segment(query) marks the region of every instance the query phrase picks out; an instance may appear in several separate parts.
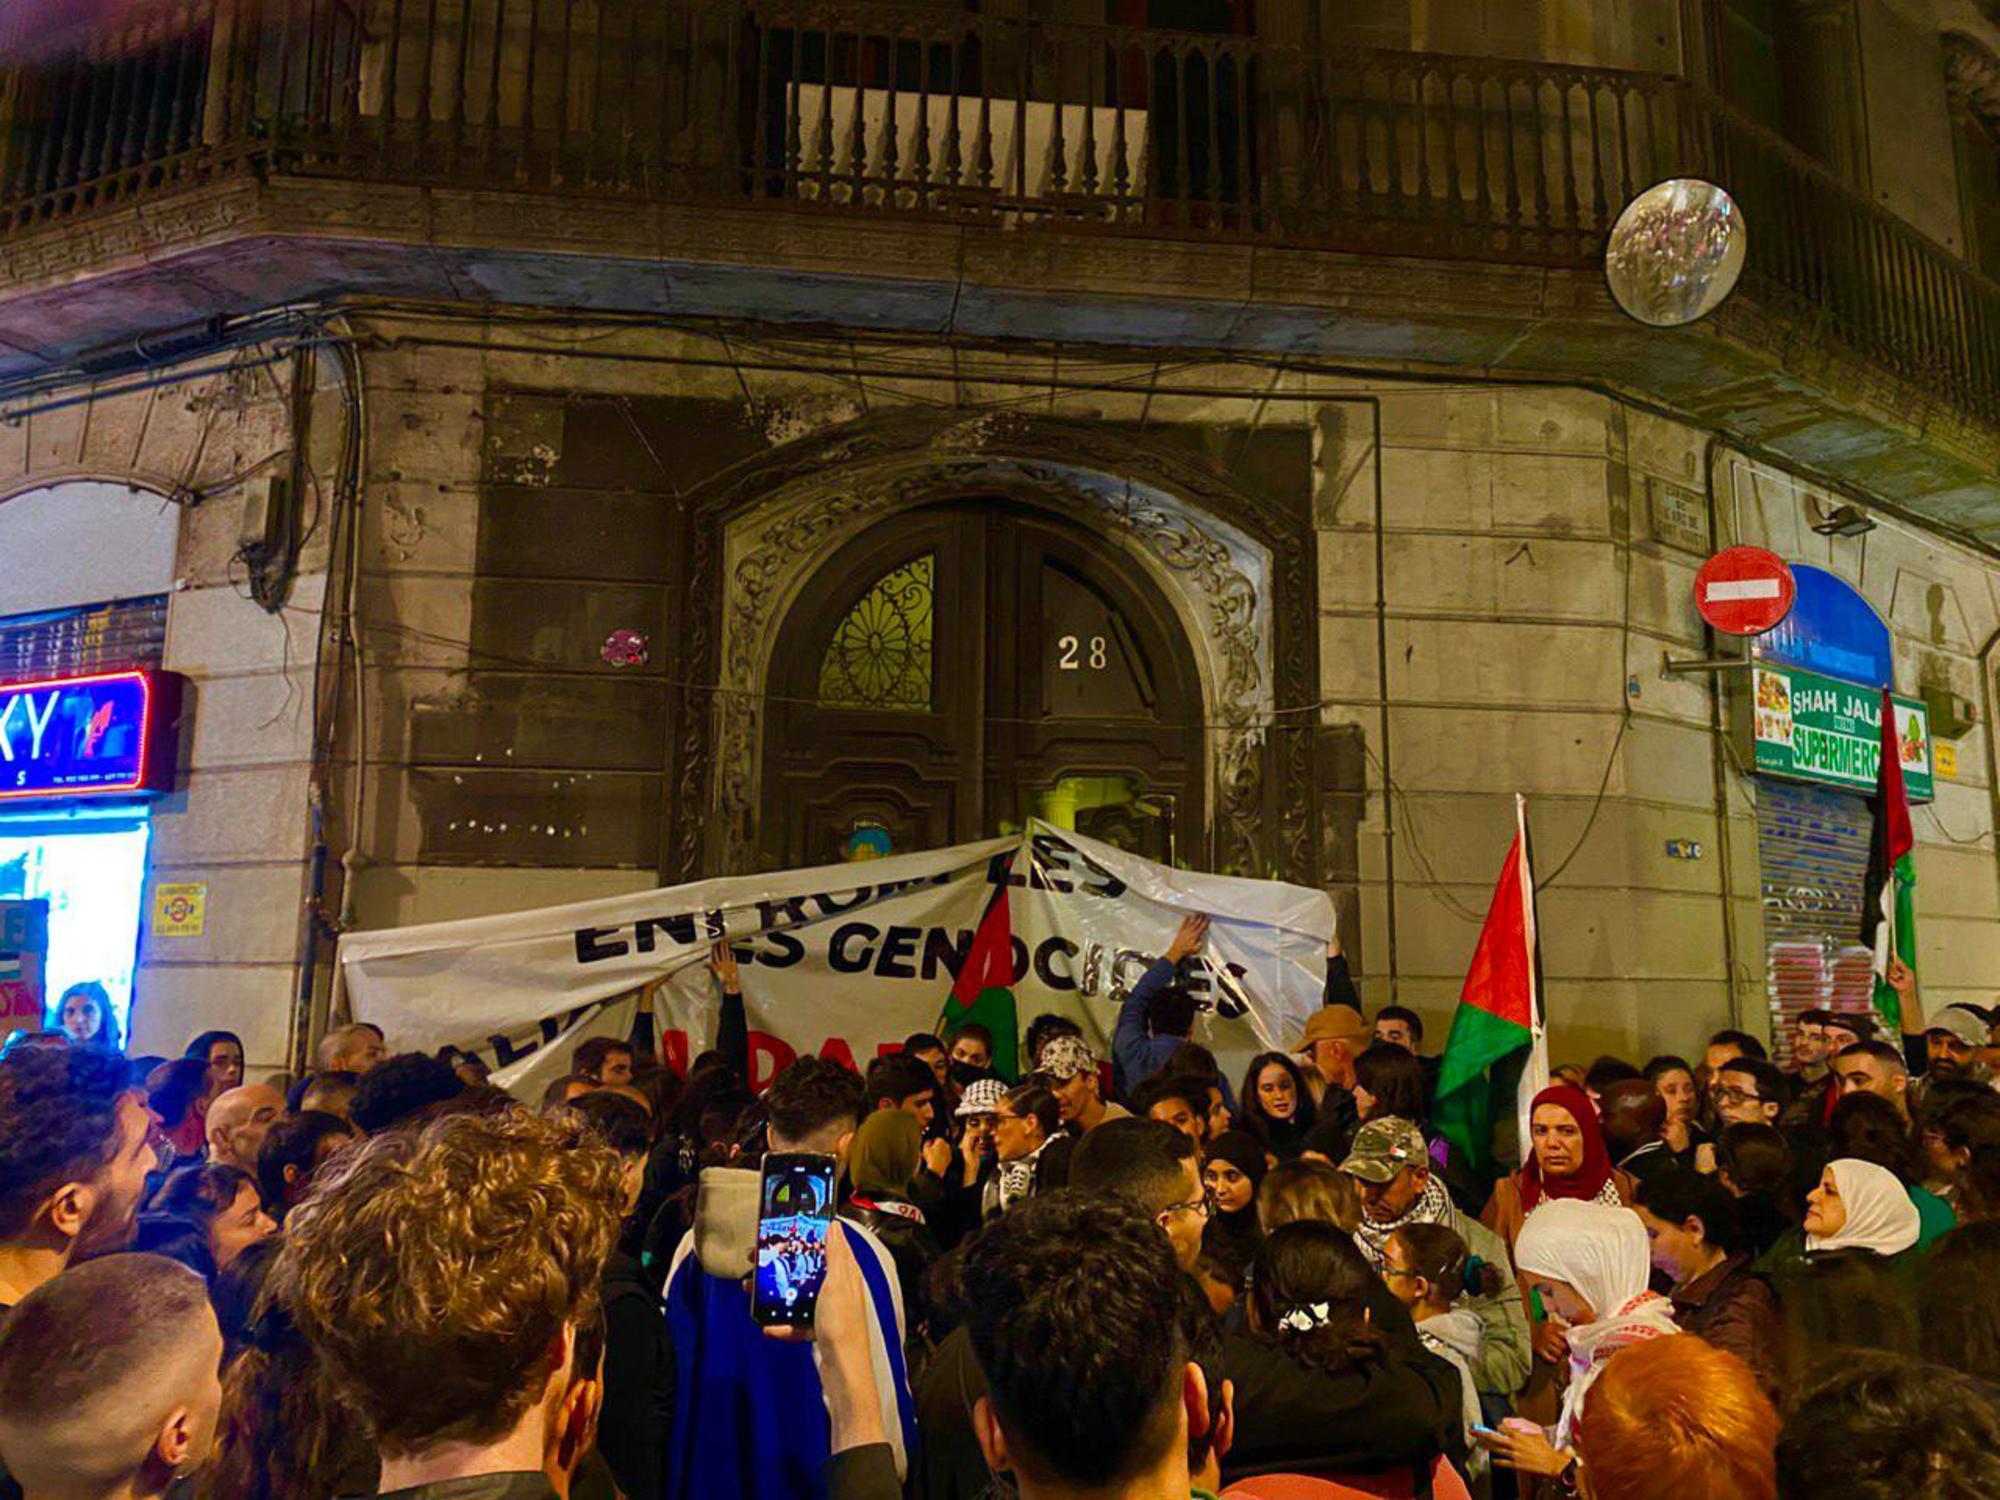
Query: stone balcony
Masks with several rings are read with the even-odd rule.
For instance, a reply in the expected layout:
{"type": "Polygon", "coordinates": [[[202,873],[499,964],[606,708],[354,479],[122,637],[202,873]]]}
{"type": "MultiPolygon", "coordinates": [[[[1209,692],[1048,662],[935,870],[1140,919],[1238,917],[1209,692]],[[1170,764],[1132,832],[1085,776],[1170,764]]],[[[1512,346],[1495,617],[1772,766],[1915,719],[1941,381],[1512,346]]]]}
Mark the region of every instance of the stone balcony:
{"type": "Polygon", "coordinates": [[[1602,384],[1653,402],[1934,523],[2000,544],[2000,289],[1698,89],[1655,75],[1409,53],[1303,50],[1251,38],[997,20],[933,6],[667,0],[187,0],[134,12],[117,32],[45,39],[0,88],[0,379],[23,382],[134,365],[135,339],[226,313],[337,299],[384,299],[798,323],[883,335],[1222,351],[1396,370],[1602,384]],[[1739,293],[1701,326],[1663,333],[1626,320],[1610,300],[1599,268],[1607,229],[1634,192],[1673,175],[1703,175],[1736,193],[1748,224],[1752,258],[1739,293]]]}

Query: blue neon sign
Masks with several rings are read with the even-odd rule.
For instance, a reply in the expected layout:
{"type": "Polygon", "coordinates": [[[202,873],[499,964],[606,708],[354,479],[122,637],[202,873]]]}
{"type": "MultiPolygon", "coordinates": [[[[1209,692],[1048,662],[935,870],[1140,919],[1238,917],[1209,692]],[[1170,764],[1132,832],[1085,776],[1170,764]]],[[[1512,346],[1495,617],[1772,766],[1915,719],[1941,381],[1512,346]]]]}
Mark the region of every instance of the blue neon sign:
{"type": "Polygon", "coordinates": [[[181,679],[170,674],[136,670],[57,680],[0,685],[0,801],[156,794],[172,789],[181,679]]]}

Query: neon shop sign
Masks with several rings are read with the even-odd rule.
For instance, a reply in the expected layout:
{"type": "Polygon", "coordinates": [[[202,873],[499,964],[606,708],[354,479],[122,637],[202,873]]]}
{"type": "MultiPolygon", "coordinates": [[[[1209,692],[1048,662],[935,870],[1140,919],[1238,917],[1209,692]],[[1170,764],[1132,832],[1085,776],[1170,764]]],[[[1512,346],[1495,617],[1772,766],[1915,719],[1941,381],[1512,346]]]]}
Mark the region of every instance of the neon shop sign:
{"type": "Polygon", "coordinates": [[[171,791],[177,762],[177,733],[181,702],[181,679],[173,674],[136,670],[47,681],[0,684],[0,801],[154,795],[171,791]]]}

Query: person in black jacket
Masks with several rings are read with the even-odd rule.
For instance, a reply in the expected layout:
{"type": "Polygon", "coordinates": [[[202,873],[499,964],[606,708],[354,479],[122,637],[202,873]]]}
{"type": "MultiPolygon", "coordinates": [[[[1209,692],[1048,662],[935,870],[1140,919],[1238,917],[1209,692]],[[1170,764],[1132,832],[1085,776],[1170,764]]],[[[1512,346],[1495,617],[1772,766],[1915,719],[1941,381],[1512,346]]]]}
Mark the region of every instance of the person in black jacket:
{"type": "Polygon", "coordinates": [[[97,1497],[160,1496],[177,1473],[191,1469],[206,1457],[222,1399],[218,1376],[224,1344],[203,1281],[175,1262],[147,1254],[117,1254],[89,1261],[45,1282],[27,1295],[0,1325],[0,1444],[14,1479],[0,1478],[0,1485],[36,1496],[97,1497]]]}
{"type": "Polygon", "coordinates": [[[585,1120],[593,1136],[619,1154],[622,1171],[623,1205],[627,1218],[623,1236],[606,1261],[601,1287],[606,1339],[602,1378],[604,1395],[598,1430],[598,1449],[627,1500],[661,1500],[665,1493],[665,1445],[672,1421],[676,1367],[667,1322],[657,1296],[649,1286],[632,1243],[634,1220],[650,1146],[650,1124],[641,1106],[616,1094],[596,1092],[576,1100],[570,1107],[585,1120]]]}
{"type": "Polygon", "coordinates": [[[888,1251],[896,1266],[905,1314],[905,1341],[914,1368],[928,1347],[928,1274],[942,1252],[922,1210],[912,1200],[912,1184],[919,1166],[923,1127],[916,1117],[900,1109],[878,1109],[859,1125],[847,1153],[846,1168],[853,1191],[843,1215],[871,1230],[888,1251]]]}
{"type": "Polygon", "coordinates": [[[366,1141],[290,1215],[275,1277],[298,1331],[311,1346],[337,1394],[364,1418],[382,1456],[378,1493],[399,1500],[559,1500],[593,1450],[602,1394],[603,1322],[597,1311],[606,1261],[616,1238],[621,1199],[619,1158],[592,1139],[573,1110],[545,1119],[518,1109],[502,1114],[445,1114],[415,1131],[393,1131],[366,1141]],[[368,1316],[355,1316],[357,1298],[366,1295],[368,1316]]]}
{"type": "MultiPolygon", "coordinates": [[[[1158,1122],[1129,1120],[1109,1122],[1077,1146],[1071,1188],[1058,1187],[1018,1201],[970,1242],[965,1252],[968,1263],[1012,1217],[1056,1198],[1065,1205],[1043,1216],[1037,1208],[1034,1216],[1042,1227],[1079,1220],[1069,1217],[1115,1202],[1121,1214],[1137,1209],[1160,1236],[1158,1241],[1178,1257],[1183,1248],[1175,1233],[1206,1221],[1206,1205],[1191,1145],[1185,1136],[1158,1122]]],[[[973,1314],[976,1294],[959,1276],[952,1289],[960,1305],[952,1309],[960,1325],[942,1342],[914,1391],[922,1440],[912,1461],[910,1500],[985,1500],[994,1492],[992,1476],[975,1431],[973,1414],[977,1401],[990,1393],[965,1320],[973,1314]]],[[[1158,1317],[1167,1317],[1170,1301],[1150,1299],[1158,1317]]],[[[1183,1270],[1193,1266],[1193,1254],[1181,1261],[1183,1270]]],[[[1092,1247],[1078,1240],[1079,1256],[1092,1247]]]]}
{"type": "Polygon", "coordinates": [[[1249,1336],[1224,1334],[1223,1365],[1235,1388],[1235,1435],[1224,1465],[1227,1480],[1280,1472],[1328,1479],[1408,1473],[1419,1493],[1441,1457],[1464,1464],[1461,1379],[1454,1367],[1424,1350],[1408,1312],[1394,1301],[1347,1234],[1330,1224],[1301,1220],[1273,1230],[1262,1243],[1251,1279],[1249,1336]]]}
{"type": "Polygon", "coordinates": [[[1002,1101],[1008,1090],[998,1078],[981,1078],[967,1083],[953,1116],[960,1135],[954,1145],[954,1160],[944,1180],[941,1210],[932,1216],[932,1228],[941,1246],[947,1250],[959,1244],[999,1210],[1000,1169],[994,1133],[1002,1101]]]}
{"type": "Polygon", "coordinates": [[[1305,1138],[1317,1123],[1317,1112],[1304,1074],[1297,1061],[1283,1052],[1271,1051],[1257,1055],[1247,1068],[1239,1095],[1243,1126],[1259,1136],[1281,1161],[1296,1157],[1304,1148],[1305,1138]]]}

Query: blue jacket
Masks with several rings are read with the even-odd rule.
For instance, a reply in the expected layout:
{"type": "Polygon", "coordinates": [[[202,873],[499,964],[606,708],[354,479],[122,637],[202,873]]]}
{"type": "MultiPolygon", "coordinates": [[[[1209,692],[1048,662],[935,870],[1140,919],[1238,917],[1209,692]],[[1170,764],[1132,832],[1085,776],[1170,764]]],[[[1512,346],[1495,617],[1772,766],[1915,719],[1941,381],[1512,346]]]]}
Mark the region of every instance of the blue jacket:
{"type": "MultiPolygon", "coordinates": [[[[667,1494],[677,1500],[825,1500],[832,1437],[813,1345],[775,1341],[756,1327],[743,1281],[706,1274],[695,1254],[691,1231],[677,1253],[663,1293],[676,1362],[678,1402],[674,1413],[667,1454],[667,1494]]],[[[876,1321],[875,1361],[896,1467],[904,1473],[916,1439],[915,1416],[905,1363],[900,1299],[893,1262],[870,1231],[845,1219],[842,1225],[862,1273],[876,1321]]]]}
{"type": "Polygon", "coordinates": [[[1171,984],[1177,967],[1163,957],[1152,962],[1122,1002],[1113,1037],[1114,1083],[1119,1093],[1128,1097],[1135,1087],[1160,1072],[1173,1052],[1187,1039],[1182,1037],[1148,1035],[1146,1010],[1152,997],[1171,984]]]}
{"type": "MultiPolygon", "coordinates": [[[[1176,969],[1166,958],[1155,959],[1128,993],[1121,1006],[1113,1037],[1114,1083],[1120,1093],[1128,1096],[1138,1085],[1161,1071],[1174,1051],[1187,1039],[1178,1037],[1155,1037],[1148,1034],[1146,1012],[1151,998],[1172,982],[1176,969]]],[[[1343,1004],[1365,1014],[1345,956],[1335,955],[1328,957],[1323,999],[1325,1005],[1343,1004]]],[[[1227,1078],[1221,1081],[1226,1106],[1233,1112],[1238,1108],[1227,1078]]]]}

